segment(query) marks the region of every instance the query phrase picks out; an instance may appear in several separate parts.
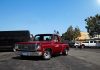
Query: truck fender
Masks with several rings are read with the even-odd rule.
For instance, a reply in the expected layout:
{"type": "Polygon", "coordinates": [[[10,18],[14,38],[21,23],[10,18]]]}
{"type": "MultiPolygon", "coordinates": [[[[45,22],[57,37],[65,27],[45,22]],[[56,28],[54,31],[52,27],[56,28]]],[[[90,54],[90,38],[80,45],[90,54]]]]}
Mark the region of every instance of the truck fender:
{"type": "Polygon", "coordinates": [[[69,47],[66,45],[62,45],[62,53],[66,48],[69,52],[69,47]]]}
{"type": "Polygon", "coordinates": [[[49,50],[51,53],[52,55],[52,49],[50,48],[43,48],[43,55],[45,50],[49,50]]]}

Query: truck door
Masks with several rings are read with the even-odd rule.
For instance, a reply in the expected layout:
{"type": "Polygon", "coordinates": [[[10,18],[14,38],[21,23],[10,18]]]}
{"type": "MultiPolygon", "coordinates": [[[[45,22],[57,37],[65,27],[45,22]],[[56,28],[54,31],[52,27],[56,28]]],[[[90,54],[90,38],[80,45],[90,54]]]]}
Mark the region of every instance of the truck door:
{"type": "Polygon", "coordinates": [[[60,43],[59,39],[57,35],[54,35],[54,48],[56,53],[60,53],[62,48],[60,45],[60,43]]]}

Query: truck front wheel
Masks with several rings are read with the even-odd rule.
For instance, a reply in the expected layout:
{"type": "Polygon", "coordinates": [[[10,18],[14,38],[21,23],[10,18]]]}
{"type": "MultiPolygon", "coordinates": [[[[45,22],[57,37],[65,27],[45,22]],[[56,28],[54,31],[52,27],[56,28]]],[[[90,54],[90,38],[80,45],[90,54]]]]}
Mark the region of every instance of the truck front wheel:
{"type": "Polygon", "coordinates": [[[49,60],[51,58],[51,54],[50,50],[45,50],[43,56],[43,57],[45,60],[49,60]]]}

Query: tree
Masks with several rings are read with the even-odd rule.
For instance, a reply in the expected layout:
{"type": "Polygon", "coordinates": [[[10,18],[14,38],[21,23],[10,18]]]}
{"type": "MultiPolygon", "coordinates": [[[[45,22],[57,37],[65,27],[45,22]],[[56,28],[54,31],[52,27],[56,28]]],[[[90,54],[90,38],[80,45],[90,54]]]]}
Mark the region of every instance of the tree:
{"type": "Polygon", "coordinates": [[[73,28],[74,27],[70,26],[65,33],[62,34],[62,39],[65,40],[72,40],[73,36],[73,28]]]}
{"type": "Polygon", "coordinates": [[[82,36],[80,35],[80,31],[79,27],[77,27],[74,29],[74,33],[73,37],[74,41],[76,38],[82,36]]]}
{"type": "Polygon", "coordinates": [[[90,37],[92,37],[98,34],[100,34],[100,15],[96,14],[98,15],[87,17],[89,18],[85,19],[87,32],[89,33],[90,37]]]}
{"type": "Polygon", "coordinates": [[[68,27],[67,31],[64,33],[62,35],[63,40],[70,40],[68,41],[75,40],[79,35],[80,37],[80,31],[79,27],[74,28],[71,26],[69,27],[68,27]]]}
{"type": "Polygon", "coordinates": [[[54,34],[55,34],[59,35],[59,31],[54,30],[54,34]]]}
{"type": "Polygon", "coordinates": [[[72,26],[70,26],[67,30],[66,36],[68,40],[73,40],[73,37],[74,31],[72,26]]]}

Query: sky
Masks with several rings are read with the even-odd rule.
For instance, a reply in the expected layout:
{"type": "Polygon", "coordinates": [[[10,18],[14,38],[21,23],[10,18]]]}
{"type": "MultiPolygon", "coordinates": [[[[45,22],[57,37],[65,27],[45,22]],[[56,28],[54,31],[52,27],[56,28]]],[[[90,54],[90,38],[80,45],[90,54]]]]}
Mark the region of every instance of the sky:
{"type": "Polygon", "coordinates": [[[91,16],[95,16],[96,14],[100,14],[100,0],[0,0],[0,31],[23,30],[29,30],[33,35],[42,33],[52,33],[55,31],[53,30],[58,30],[60,33],[60,35],[66,31],[67,31],[67,28],[72,25],[74,27],[78,26],[82,32],[83,31],[86,32],[87,30],[85,28],[86,25],[84,20],[88,17],[91,16]]]}

